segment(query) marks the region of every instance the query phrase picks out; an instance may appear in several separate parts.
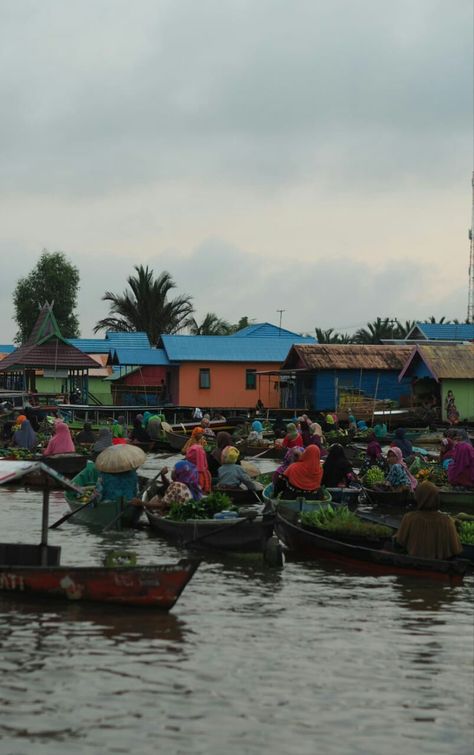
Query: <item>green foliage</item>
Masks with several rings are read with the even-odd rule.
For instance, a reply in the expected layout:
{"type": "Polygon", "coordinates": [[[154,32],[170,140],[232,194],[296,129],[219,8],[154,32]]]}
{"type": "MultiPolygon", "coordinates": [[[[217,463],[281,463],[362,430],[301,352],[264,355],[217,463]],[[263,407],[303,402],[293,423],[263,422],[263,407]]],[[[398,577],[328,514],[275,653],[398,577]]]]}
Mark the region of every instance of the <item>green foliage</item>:
{"type": "Polygon", "coordinates": [[[22,343],[28,338],[38,317],[40,309],[47,302],[54,302],[53,311],[63,337],[68,338],[74,338],[79,336],[79,323],[75,311],[77,304],[77,296],[79,285],[79,271],[73,264],[68,261],[64,253],[58,252],[51,253],[44,249],[37,264],[29,274],[18,281],[13,294],[15,313],[15,318],[18,328],[15,338],[15,343],[22,343]]]}
{"type": "Polygon", "coordinates": [[[369,488],[377,485],[383,483],[385,477],[384,473],[380,468],[376,466],[372,466],[367,471],[363,478],[364,485],[369,488]]]}
{"type": "Polygon", "coordinates": [[[459,536],[462,543],[474,545],[474,522],[462,521],[461,522],[457,521],[457,524],[459,536]]]}
{"type": "Polygon", "coordinates": [[[232,326],[226,321],[218,317],[215,313],[208,312],[205,317],[200,326],[194,318],[190,327],[190,335],[229,335],[232,331],[232,326]]]}
{"type": "Polygon", "coordinates": [[[328,504],[327,506],[310,512],[305,512],[301,514],[301,521],[304,526],[311,527],[324,530],[331,534],[335,534],[339,533],[348,536],[352,536],[372,538],[380,538],[391,537],[392,533],[391,529],[383,525],[371,524],[361,520],[345,506],[336,508],[328,504]]]}
{"type": "Polygon", "coordinates": [[[192,500],[184,503],[173,503],[166,518],[176,521],[185,521],[189,519],[212,519],[215,513],[222,511],[232,509],[232,501],[226,494],[216,491],[197,501],[192,500]]]}
{"type": "Polygon", "coordinates": [[[111,302],[109,316],[99,321],[94,328],[94,333],[103,330],[113,330],[123,332],[131,332],[142,331],[147,332],[151,345],[157,345],[161,334],[174,334],[192,324],[191,316],[193,312],[192,300],[191,296],[178,296],[173,299],[169,299],[169,292],[177,286],[169,273],[165,271],[155,278],[153,271],[142,266],[135,266],[136,275],[128,277],[127,282],[131,290],[125,290],[122,295],[106,291],[102,300],[111,302]]]}

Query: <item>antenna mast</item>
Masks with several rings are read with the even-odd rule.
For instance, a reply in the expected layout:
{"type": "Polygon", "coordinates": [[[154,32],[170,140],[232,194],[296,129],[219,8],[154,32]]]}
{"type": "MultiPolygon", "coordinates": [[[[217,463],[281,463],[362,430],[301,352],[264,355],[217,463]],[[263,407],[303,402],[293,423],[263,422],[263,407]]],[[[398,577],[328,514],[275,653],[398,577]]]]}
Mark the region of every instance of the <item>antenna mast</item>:
{"type": "Polygon", "coordinates": [[[468,298],[467,321],[470,323],[474,323],[474,237],[474,173],[473,171],[472,178],[472,207],[471,228],[469,229],[470,249],[469,278],[469,291],[468,298]]]}

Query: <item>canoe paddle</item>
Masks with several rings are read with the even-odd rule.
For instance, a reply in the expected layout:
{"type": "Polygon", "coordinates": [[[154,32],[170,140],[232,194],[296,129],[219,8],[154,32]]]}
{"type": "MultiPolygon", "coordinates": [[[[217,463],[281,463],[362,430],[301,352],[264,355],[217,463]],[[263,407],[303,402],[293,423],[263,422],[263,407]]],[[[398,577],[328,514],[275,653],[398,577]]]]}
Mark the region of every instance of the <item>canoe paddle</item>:
{"type": "Polygon", "coordinates": [[[51,525],[50,524],[49,529],[55,529],[59,527],[63,523],[73,516],[81,511],[91,504],[97,497],[97,495],[95,492],[88,501],[78,508],[65,514],[65,515],[51,525]]]}

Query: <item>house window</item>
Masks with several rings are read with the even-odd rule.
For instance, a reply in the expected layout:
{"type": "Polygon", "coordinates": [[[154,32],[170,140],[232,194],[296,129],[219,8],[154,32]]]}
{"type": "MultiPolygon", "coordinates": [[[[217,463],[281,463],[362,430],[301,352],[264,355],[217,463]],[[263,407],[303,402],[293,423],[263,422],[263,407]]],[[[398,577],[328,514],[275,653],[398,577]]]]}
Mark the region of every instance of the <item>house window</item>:
{"type": "Polygon", "coordinates": [[[199,389],[210,389],[211,385],[210,376],[210,369],[206,368],[199,369],[199,389]]]}
{"type": "Polygon", "coordinates": [[[255,390],[257,386],[256,370],[254,369],[247,369],[246,372],[246,389],[251,390],[255,390]]]}

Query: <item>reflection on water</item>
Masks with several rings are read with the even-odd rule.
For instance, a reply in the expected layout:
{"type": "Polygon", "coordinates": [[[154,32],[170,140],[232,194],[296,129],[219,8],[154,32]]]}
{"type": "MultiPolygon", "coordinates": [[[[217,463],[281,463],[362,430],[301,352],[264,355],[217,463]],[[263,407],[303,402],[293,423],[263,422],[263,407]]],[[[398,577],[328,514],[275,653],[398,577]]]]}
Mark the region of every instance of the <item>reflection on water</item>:
{"type": "MultiPolygon", "coordinates": [[[[219,558],[206,558],[170,615],[123,608],[62,604],[0,597],[0,718],[1,752],[23,754],[104,752],[242,754],[269,752],[303,755],[400,755],[472,755],[472,634],[474,583],[472,576],[459,587],[399,577],[375,577],[351,574],[333,565],[289,562],[282,571],[267,569],[258,558],[219,558]]],[[[62,546],[62,563],[80,564],[101,563],[108,549],[135,550],[141,563],[175,561],[183,553],[146,531],[95,533],[71,522],[51,532],[51,543],[62,546]]],[[[0,518],[4,540],[31,542],[39,541],[41,493],[0,489],[0,518]]],[[[62,495],[58,490],[51,498],[51,522],[66,511],[62,495]]]]}

